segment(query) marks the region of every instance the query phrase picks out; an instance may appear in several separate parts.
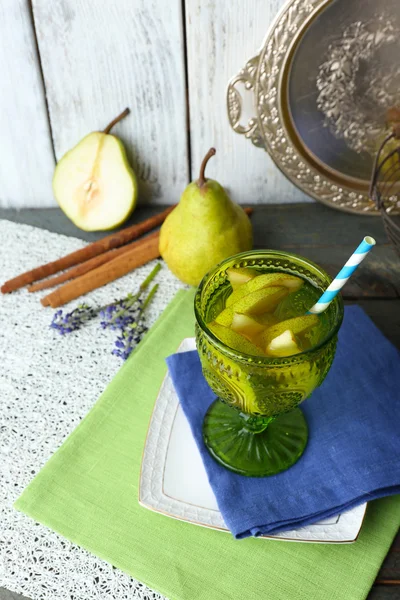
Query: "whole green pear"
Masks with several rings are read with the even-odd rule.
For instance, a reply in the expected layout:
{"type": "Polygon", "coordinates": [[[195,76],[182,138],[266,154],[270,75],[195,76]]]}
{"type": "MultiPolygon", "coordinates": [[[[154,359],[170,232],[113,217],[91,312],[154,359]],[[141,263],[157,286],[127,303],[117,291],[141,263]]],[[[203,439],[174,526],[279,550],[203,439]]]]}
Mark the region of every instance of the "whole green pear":
{"type": "Polygon", "coordinates": [[[168,216],[161,227],[160,236],[160,253],[170,269],[182,282],[195,286],[199,284],[204,275],[214,266],[226,258],[237,253],[250,250],[253,244],[251,223],[247,215],[242,208],[231,200],[223,188],[217,181],[205,178],[205,168],[208,161],[215,153],[215,149],[211,148],[204,158],[201,166],[199,179],[190,183],[185,189],[177,206],[168,216]]]}

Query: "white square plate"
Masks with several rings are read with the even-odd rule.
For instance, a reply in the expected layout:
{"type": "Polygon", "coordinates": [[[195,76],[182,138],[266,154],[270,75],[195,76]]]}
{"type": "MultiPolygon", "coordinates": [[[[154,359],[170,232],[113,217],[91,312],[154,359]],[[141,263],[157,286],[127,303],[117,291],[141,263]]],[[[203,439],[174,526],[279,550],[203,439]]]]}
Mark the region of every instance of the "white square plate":
{"type": "MultiPolygon", "coordinates": [[[[198,525],[229,532],[218,509],[217,502],[208,480],[201,456],[191,433],[190,427],[181,407],[171,379],[168,372],[161,386],[154,408],[148,431],[142,462],[139,492],[139,501],[142,506],[171,517],[198,525]]],[[[366,509],[366,503],[339,515],[305,527],[272,535],[260,536],[269,539],[321,543],[350,543],[355,541],[361,528],[366,509]]],[[[186,338],[179,347],[178,353],[195,349],[195,338],[186,338]]]]}

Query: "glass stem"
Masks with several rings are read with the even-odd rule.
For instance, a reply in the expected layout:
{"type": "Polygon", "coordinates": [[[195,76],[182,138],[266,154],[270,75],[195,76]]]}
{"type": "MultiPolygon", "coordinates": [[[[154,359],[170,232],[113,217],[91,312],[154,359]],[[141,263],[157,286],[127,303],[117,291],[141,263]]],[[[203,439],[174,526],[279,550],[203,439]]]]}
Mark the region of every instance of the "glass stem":
{"type": "Polygon", "coordinates": [[[244,428],[253,433],[260,433],[264,431],[268,426],[276,417],[268,417],[256,416],[248,415],[244,413],[239,413],[243,421],[244,428]]]}

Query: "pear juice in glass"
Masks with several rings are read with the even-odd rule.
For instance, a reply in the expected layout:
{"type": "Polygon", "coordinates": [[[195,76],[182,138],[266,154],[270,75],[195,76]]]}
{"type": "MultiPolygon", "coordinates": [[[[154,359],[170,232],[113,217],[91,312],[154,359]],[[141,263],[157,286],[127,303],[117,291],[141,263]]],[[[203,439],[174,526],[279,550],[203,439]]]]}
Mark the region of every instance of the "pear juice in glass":
{"type": "Polygon", "coordinates": [[[308,433],[306,421],[298,405],[304,400],[321,384],[329,370],[334,357],[338,333],[343,317],[343,303],[340,295],[335,298],[325,312],[319,315],[306,315],[308,309],[313,306],[331,282],[331,278],[318,266],[305,258],[279,251],[263,250],[238,254],[222,262],[203,278],[195,296],[196,342],[204,376],[217,398],[206,414],[203,425],[203,439],[211,455],[228,469],[247,476],[262,476],[273,475],[290,467],[301,457],[307,443],[308,433]]]}

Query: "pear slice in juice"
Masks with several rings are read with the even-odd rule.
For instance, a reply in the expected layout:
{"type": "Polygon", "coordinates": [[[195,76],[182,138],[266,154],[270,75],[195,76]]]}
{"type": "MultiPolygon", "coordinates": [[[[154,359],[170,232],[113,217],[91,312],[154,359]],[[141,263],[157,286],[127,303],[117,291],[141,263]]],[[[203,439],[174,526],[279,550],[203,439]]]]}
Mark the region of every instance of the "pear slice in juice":
{"type": "Polygon", "coordinates": [[[288,357],[302,352],[298,345],[295,336],[291,330],[285,330],[285,331],[270,341],[266,349],[266,353],[270,356],[275,357],[288,357]]]}
{"type": "Polygon", "coordinates": [[[266,274],[261,274],[246,282],[238,288],[233,291],[231,295],[227,298],[226,307],[229,307],[246,295],[253,292],[266,287],[277,286],[282,286],[286,288],[291,292],[297,291],[303,285],[303,281],[301,278],[283,273],[268,273],[266,274]]]}
{"type": "Polygon", "coordinates": [[[267,288],[258,290],[254,292],[247,294],[237,302],[231,306],[223,310],[216,318],[216,322],[226,327],[230,327],[232,322],[234,313],[239,313],[247,315],[260,315],[267,312],[272,312],[276,308],[278,304],[288,293],[288,289],[283,287],[269,287],[267,288]]]}
{"type": "Polygon", "coordinates": [[[237,289],[244,284],[252,279],[257,275],[256,271],[252,269],[242,268],[231,268],[226,271],[233,290],[237,289]]]}
{"type": "Polygon", "coordinates": [[[254,318],[260,325],[264,325],[263,326],[264,331],[266,328],[276,324],[278,320],[275,314],[269,313],[263,313],[265,314],[255,316],[254,318]]]}
{"type": "Polygon", "coordinates": [[[251,317],[247,315],[239,313],[234,313],[231,325],[231,329],[236,332],[244,336],[251,341],[252,341],[265,329],[265,325],[261,324],[251,317]]]}
{"type": "Polygon", "coordinates": [[[273,325],[265,330],[260,336],[259,344],[264,348],[268,347],[271,341],[279,336],[286,331],[289,330],[295,335],[301,335],[318,324],[318,319],[317,315],[312,314],[310,315],[305,315],[285,320],[273,325]]]}
{"type": "Polygon", "coordinates": [[[223,344],[236,351],[255,356],[265,356],[262,350],[243,336],[235,331],[227,327],[225,327],[215,322],[213,322],[207,325],[212,332],[223,344]]]}

